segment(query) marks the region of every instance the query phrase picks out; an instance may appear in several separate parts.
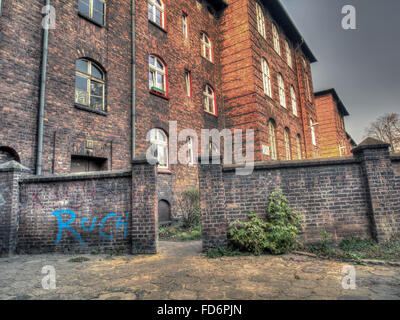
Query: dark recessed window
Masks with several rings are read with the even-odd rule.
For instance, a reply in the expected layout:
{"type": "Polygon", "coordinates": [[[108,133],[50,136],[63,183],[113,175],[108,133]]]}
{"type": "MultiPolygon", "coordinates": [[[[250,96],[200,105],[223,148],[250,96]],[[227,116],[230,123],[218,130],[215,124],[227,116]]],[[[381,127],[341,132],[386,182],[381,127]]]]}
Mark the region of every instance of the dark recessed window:
{"type": "Polygon", "coordinates": [[[89,18],[95,22],[101,25],[105,25],[105,0],[78,0],[78,10],[80,14],[89,18]]]}
{"type": "Polygon", "coordinates": [[[71,173],[93,172],[100,171],[106,171],[107,169],[107,159],[101,158],[92,157],[76,156],[72,156],[71,159],[71,173]]]}

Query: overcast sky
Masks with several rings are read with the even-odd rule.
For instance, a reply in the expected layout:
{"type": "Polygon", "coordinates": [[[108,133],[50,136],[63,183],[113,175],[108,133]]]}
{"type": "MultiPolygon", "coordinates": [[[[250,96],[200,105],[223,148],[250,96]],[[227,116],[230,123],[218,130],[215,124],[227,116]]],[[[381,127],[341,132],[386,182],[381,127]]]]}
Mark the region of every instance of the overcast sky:
{"type": "Polygon", "coordinates": [[[314,86],[315,91],[331,88],[335,88],[350,114],[346,119],[346,129],[359,144],[364,137],[364,130],[366,126],[380,115],[390,112],[400,113],[400,0],[281,0],[295,24],[305,39],[318,61],[312,65],[314,86]],[[340,26],[343,16],[341,12],[344,5],[352,5],[356,8],[357,18],[357,30],[345,30],[340,26]]]}

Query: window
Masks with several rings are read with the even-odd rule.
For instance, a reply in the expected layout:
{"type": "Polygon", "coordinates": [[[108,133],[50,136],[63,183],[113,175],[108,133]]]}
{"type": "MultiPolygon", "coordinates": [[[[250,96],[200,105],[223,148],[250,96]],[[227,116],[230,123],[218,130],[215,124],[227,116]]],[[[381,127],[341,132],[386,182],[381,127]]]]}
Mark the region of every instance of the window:
{"type": "Polygon", "coordinates": [[[305,84],[306,98],[309,99],[307,100],[311,102],[310,86],[308,76],[309,75],[305,74],[305,84]]]}
{"type": "Polygon", "coordinates": [[[290,136],[290,132],[288,128],[285,128],[284,133],[285,153],[286,151],[286,160],[291,160],[291,153],[290,136]]]}
{"type": "Polygon", "coordinates": [[[93,62],[88,60],[83,59],[79,59],[76,63],[76,70],[75,93],[75,103],[88,107],[95,110],[101,111],[105,111],[105,80],[104,74],[100,68],[93,62]]]}
{"type": "Polygon", "coordinates": [[[270,140],[271,158],[273,160],[277,160],[277,154],[276,141],[275,128],[275,124],[273,120],[270,120],[268,123],[269,135],[270,140]]]}
{"type": "Polygon", "coordinates": [[[287,40],[285,40],[285,44],[287,59],[287,63],[292,69],[292,59],[291,50],[289,44],[287,40]]]}
{"type": "Polygon", "coordinates": [[[164,10],[165,10],[164,5],[164,1],[162,0],[148,0],[148,19],[157,25],[163,28],[165,27],[165,23],[164,10]]]}
{"type": "Polygon", "coordinates": [[[158,57],[154,56],[149,56],[149,89],[160,93],[163,95],[167,95],[166,86],[166,68],[163,63],[158,57]]]}
{"type": "Polygon", "coordinates": [[[296,137],[297,154],[298,159],[301,160],[302,158],[301,140],[301,137],[299,133],[296,137]]]}
{"type": "Polygon", "coordinates": [[[208,85],[206,85],[203,93],[204,97],[204,103],[205,111],[210,113],[216,115],[216,99],[214,90],[208,85]]]}
{"type": "Polygon", "coordinates": [[[191,97],[192,95],[191,75],[191,72],[187,70],[186,69],[184,74],[185,88],[185,92],[187,97],[191,97]]]}
{"type": "Polygon", "coordinates": [[[193,165],[194,164],[194,160],[193,143],[193,137],[188,137],[187,145],[188,155],[188,163],[189,165],[193,165]]]}
{"type": "Polygon", "coordinates": [[[79,0],[78,3],[78,12],[82,15],[89,18],[95,22],[101,25],[105,25],[105,0],[79,0]]]}
{"type": "Polygon", "coordinates": [[[212,46],[211,41],[205,33],[201,33],[202,54],[202,56],[211,62],[213,61],[212,56],[212,46]]]}
{"type": "Polygon", "coordinates": [[[107,159],[101,158],[92,157],[78,156],[71,156],[71,173],[93,172],[96,171],[106,171],[107,169],[107,159]]]}
{"type": "Polygon", "coordinates": [[[277,28],[275,24],[272,24],[273,41],[274,45],[274,49],[279,55],[281,54],[280,49],[280,45],[279,36],[277,28]]]}
{"type": "Polygon", "coordinates": [[[188,39],[188,17],[186,13],[183,13],[182,16],[182,21],[183,35],[184,39],[188,39]]]}
{"type": "Polygon", "coordinates": [[[346,152],[347,152],[346,148],[347,147],[341,144],[339,144],[339,151],[340,157],[346,156],[346,152]]]}
{"type": "Polygon", "coordinates": [[[272,97],[271,83],[270,70],[267,62],[263,57],[262,60],[262,70],[264,89],[264,93],[268,95],[270,97],[272,97]]]}
{"type": "Polygon", "coordinates": [[[277,76],[278,80],[279,94],[280,102],[281,106],[285,107],[286,108],[285,88],[283,78],[281,74],[279,72],[277,76]]]}
{"type": "Polygon", "coordinates": [[[150,137],[151,149],[153,157],[157,159],[159,164],[158,165],[159,168],[164,168],[164,169],[168,168],[168,139],[165,133],[160,129],[152,129],[150,132],[150,137]]]}
{"type": "Polygon", "coordinates": [[[294,88],[292,84],[291,86],[291,101],[293,113],[294,115],[298,116],[297,106],[296,97],[295,89],[294,88]]]}
{"type": "Polygon", "coordinates": [[[316,123],[315,125],[314,123],[312,117],[310,120],[310,125],[311,135],[312,143],[315,147],[317,145],[316,141],[315,128],[316,123]]]}
{"type": "Polygon", "coordinates": [[[256,2],[256,10],[257,20],[258,32],[265,38],[266,38],[265,23],[265,19],[263,11],[260,5],[256,2]]]}

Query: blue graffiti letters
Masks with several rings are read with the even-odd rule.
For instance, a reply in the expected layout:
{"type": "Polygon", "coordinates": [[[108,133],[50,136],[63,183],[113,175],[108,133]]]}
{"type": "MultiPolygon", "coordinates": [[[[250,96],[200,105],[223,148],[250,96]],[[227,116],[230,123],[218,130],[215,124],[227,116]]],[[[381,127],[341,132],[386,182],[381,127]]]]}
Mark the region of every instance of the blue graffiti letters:
{"type": "Polygon", "coordinates": [[[65,229],[70,230],[76,238],[77,239],[82,243],[80,244],[84,244],[84,243],[80,236],[78,232],[70,227],[70,223],[71,224],[75,221],[76,215],[73,211],[67,210],[61,210],[54,212],[52,215],[56,216],[58,220],[58,236],[56,242],[55,240],[55,244],[59,243],[62,237],[62,230],[65,229]],[[69,214],[71,218],[68,222],[63,222],[62,218],[62,214],[69,214]]]}

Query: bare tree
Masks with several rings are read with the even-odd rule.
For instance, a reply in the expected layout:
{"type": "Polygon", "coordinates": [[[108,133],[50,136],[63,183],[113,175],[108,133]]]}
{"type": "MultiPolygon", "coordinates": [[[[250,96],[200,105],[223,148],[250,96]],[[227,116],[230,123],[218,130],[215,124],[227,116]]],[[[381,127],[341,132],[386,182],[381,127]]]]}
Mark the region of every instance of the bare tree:
{"type": "Polygon", "coordinates": [[[391,152],[400,152],[400,115],[396,113],[392,113],[390,114],[386,114],[379,117],[367,127],[365,131],[367,136],[375,138],[387,143],[391,144],[391,152]]]}

